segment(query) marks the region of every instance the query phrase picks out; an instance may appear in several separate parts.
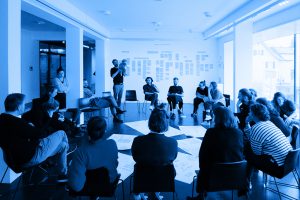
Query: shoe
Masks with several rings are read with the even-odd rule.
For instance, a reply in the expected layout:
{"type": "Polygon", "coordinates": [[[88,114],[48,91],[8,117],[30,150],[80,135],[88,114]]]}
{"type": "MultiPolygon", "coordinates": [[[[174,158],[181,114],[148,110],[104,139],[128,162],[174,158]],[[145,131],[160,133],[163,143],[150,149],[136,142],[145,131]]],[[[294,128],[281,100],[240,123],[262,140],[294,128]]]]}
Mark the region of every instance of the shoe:
{"type": "Polygon", "coordinates": [[[68,176],[64,174],[62,175],[58,175],[56,181],[56,182],[60,183],[64,183],[68,182],[68,176]]]}
{"type": "Polygon", "coordinates": [[[114,117],[113,120],[113,122],[122,123],[123,123],[123,120],[119,119],[118,117],[114,117]]]}
{"type": "Polygon", "coordinates": [[[178,113],[179,115],[183,113],[182,112],[179,108],[178,110],[178,113]]]}
{"type": "Polygon", "coordinates": [[[149,107],[149,110],[153,110],[154,108],[153,104],[152,106],[151,104],[149,107]]]}
{"type": "Polygon", "coordinates": [[[118,114],[122,114],[127,111],[125,110],[117,109],[116,112],[118,114]]]}
{"type": "Polygon", "coordinates": [[[178,116],[180,116],[180,118],[186,118],[186,116],[182,113],[178,116]]]}
{"type": "Polygon", "coordinates": [[[175,119],[176,117],[175,113],[172,113],[170,117],[171,119],[175,119]]]}
{"type": "Polygon", "coordinates": [[[211,115],[207,114],[206,115],[204,121],[208,121],[212,119],[211,115]]]}
{"type": "Polygon", "coordinates": [[[193,113],[192,112],[191,117],[196,117],[197,115],[197,113],[193,113]]]}

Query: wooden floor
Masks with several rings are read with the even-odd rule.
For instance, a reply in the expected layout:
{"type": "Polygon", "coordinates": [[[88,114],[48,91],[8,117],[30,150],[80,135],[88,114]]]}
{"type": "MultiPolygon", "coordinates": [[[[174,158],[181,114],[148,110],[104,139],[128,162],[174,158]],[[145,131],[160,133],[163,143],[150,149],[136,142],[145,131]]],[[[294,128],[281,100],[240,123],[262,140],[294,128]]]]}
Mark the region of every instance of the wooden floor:
{"type": "MultiPolygon", "coordinates": [[[[55,184],[55,177],[50,176],[48,180],[40,185],[29,185],[21,181],[20,188],[16,194],[15,199],[25,200],[38,199],[43,200],[50,199],[54,200],[59,199],[75,199],[69,196],[64,185],[59,185],[55,184]]],[[[249,199],[258,200],[274,200],[279,199],[278,195],[264,188],[262,178],[262,172],[256,172],[252,178],[252,189],[249,194],[249,199]]],[[[192,105],[188,104],[184,104],[184,112],[187,118],[179,118],[177,115],[175,120],[170,120],[170,126],[177,128],[182,125],[199,125],[202,121],[202,115],[199,114],[197,118],[193,118],[189,115],[192,113],[192,105]]],[[[113,133],[138,135],[141,133],[123,124],[119,124],[113,123],[111,114],[109,117],[105,111],[108,125],[107,137],[113,133]]],[[[126,113],[120,116],[125,122],[137,121],[147,119],[149,116],[149,111],[146,113],[140,112],[139,114],[137,105],[133,103],[134,104],[127,104],[126,113]]],[[[187,196],[191,196],[192,189],[192,185],[177,181],[176,182],[176,199],[180,200],[184,200],[187,196]]],[[[0,191],[1,196],[0,197],[1,200],[12,199],[13,193],[8,191],[15,188],[18,179],[12,184],[1,184],[0,191]]],[[[280,191],[293,197],[293,199],[300,199],[299,189],[280,186],[280,191]]],[[[231,199],[231,191],[227,191],[225,192],[209,193],[207,199],[231,199]]],[[[296,181],[291,174],[279,181],[286,183],[296,185],[296,181]]],[[[125,199],[133,199],[129,194],[129,181],[127,177],[124,183],[125,189],[125,199]]],[[[39,170],[33,175],[33,182],[39,182],[44,176],[42,172],[39,170]]],[[[117,187],[117,199],[122,199],[121,187],[117,187]]],[[[162,193],[165,199],[172,199],[172,194],[162,193]]],[[[80,144],[80,139],[71,139],[70,142],[80,144]]],[[[234,192],[234,199],[247,199],[244,197],[237,198],[237,192],[234,192]]],[[[275,185],[270,183],[267,187],[275,188],[275,185]]],[[[176,135],[175,139],[184,139],[181,137],[176,135]]],[[[122,153],[130,154],[130,151],[122,151],[122,153]]],[[[80,199],[89,199],[84,197],[83,197],[80,199]]],[[[26,182],[26,176],[23,180],[26,182]]],[[[288,199],[283,197],[282,197],[282,199],[288,199]]],[[[102,199],[108,199],[107,197],[102,199]]]]}

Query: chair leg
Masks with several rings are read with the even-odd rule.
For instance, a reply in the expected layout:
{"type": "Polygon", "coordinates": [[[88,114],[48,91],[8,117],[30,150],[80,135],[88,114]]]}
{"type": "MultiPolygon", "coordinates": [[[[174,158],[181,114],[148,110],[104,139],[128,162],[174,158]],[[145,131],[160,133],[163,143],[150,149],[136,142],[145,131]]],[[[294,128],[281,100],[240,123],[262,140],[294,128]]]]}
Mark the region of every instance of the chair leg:
{"type": "Polygon", "coordinates": [[[282,199],[281,196],[281,194],[278,187],[277,182],[275,176],[274,178],[273,176],[274,180],[277,190],[279,197],[280,200],[282,199]]]}
{"type": "Polygon", "coordinates": [[[14,200],[19,187],[21,179],[22,179],[23,175],[24,174],[22,174],[19,179],[14,193],[12,199],[13,200],[14,200]]]}
{"type": "Polygon", "coordinates": [[[298,172],[297,169],[294,169],[293,174],[298,186],[299,189],[300,186],[300,185],[298,184],[300,184],[299,181],[300,181],[300,177],[298,172]]]}
{"type": "Polygon", "coordinates": [[[193,178],[192,189],[192,197],[193,199],[194,191],[194,184],[195,182],[193,178]]]}

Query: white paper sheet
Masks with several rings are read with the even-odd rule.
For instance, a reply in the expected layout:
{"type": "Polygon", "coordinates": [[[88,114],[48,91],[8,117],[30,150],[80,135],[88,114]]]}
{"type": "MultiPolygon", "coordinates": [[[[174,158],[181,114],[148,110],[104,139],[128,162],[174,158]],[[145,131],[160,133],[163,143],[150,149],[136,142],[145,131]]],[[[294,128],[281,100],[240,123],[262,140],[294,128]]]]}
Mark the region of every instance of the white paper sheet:
{"type": "Polygon", "coordinates": [[[189,138],[187,139],[177,140],[178,144],[178,147],[185,151],[193,156],[198,157],[199,151],[202,141],[202,140],[195,138],[189,138]]]}
{"type": "MultiPolygon", "coordinates": [[[[150,131],[148,127],[148,120],[141,120],[143,121],[138,121],[125,123],[125,125],[126,125],[132,128],[145,135],[149,133],[150,131]]],[[[165,136],[170,137],[183,134],[180,130],[174,128],[169,126],[169,130],[163,134],[165,134],[165,136]]]]}
{"type": "Polygon", "coordinates": [[[133,135],[119,134],[115,134],[111,135],[108,139],[113,139],[117,144],[118,150],[126,150],[131,149],[132,144],[135,137],[137,137],[137,135],[133,135]]]}
{"type": "Polygon", "coordinates": [[[117,169],[118,173],[122,174],[121,175],[121,179],[124,180],[128,177],[133,173],[135,161],[133,160],[132,156],[127,155],[122,153],[118,153],[118,161],[119,163],[117,169]]]}
{"type": "Polygon", "coordinates": [[[174,166],[176,170],[176,175],[175,179],[182,182],[189,184],[190,184],[193,182],[193,178],[196,174],[195,175],[195,170],[199,170],[199,160],[193,156],[179,152],[175,161],[174,162],[174,166]]]}
{"type": "Polygon", "coordinates": [[[206,132],[206,128],[204,128],[204,127],[200,125],[201,126],[179,126],[179,127],[183,134],[194,137],[204,137],[204,136],[206,132]]]}

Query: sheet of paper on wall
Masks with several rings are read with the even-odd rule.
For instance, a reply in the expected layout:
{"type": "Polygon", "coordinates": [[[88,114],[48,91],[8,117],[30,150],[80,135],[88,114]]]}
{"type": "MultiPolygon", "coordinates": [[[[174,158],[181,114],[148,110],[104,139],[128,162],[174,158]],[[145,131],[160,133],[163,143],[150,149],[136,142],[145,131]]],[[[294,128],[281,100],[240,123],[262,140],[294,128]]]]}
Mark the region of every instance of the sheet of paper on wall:
{"type": "Polygon", "coordinates": [[[198,125],[200,126],[179,126],[179,127],[183,134],[194,137],[204,137],[204,136],[206,132],[206,128],[202,127],[204,126],[198,125]]]}
{"type": "Polygon", "coordinates": [[[132,144],[135,137],[137,137],[137,135],[133,135],[119,134],[115,134],[111,135],[108,139],[113,139],[117,144],[118,150],[126,150],[131,149],[132,144]]]}
{"type": "Polygon", "coordinates": [[[133,173],[135,161],[133,160],[132,156],[127,155],[122,153],[118,153],[118,161],[119,163],[117,169],[118,173],[122,174],[121,175],[121,179],[124,180],[128,177],[133,173]]]}
{"type": "Polygon", "coordinates": [[[177,140],[178,144],[178,147],[181,148],[181,149],[195,157],[198,157],[199,151],[202,141],[202,140],[195,138],[189,138],[187,139],[177,140]]]}
{"type": "Polygon", "coordinates": [[[123,123],[126,125],[132,128],[145,135],[146,133],[147,135],[150,131],[148,127],[148,120],[140,120],[142,121],[138,121],[123,123]]]}
{"type": "Polygon", "coordinates": [[[195,170],[199,170],[199,160],[197,159],[194,158],[196,157],[187,154],[181,153],[179,152],[176,159],[173,163],[176,170],[176,175],[175,179],[182,182],[189,184],[191,184],[193,180],[193,178],[196,174],[195,175],[195,170]]]}

